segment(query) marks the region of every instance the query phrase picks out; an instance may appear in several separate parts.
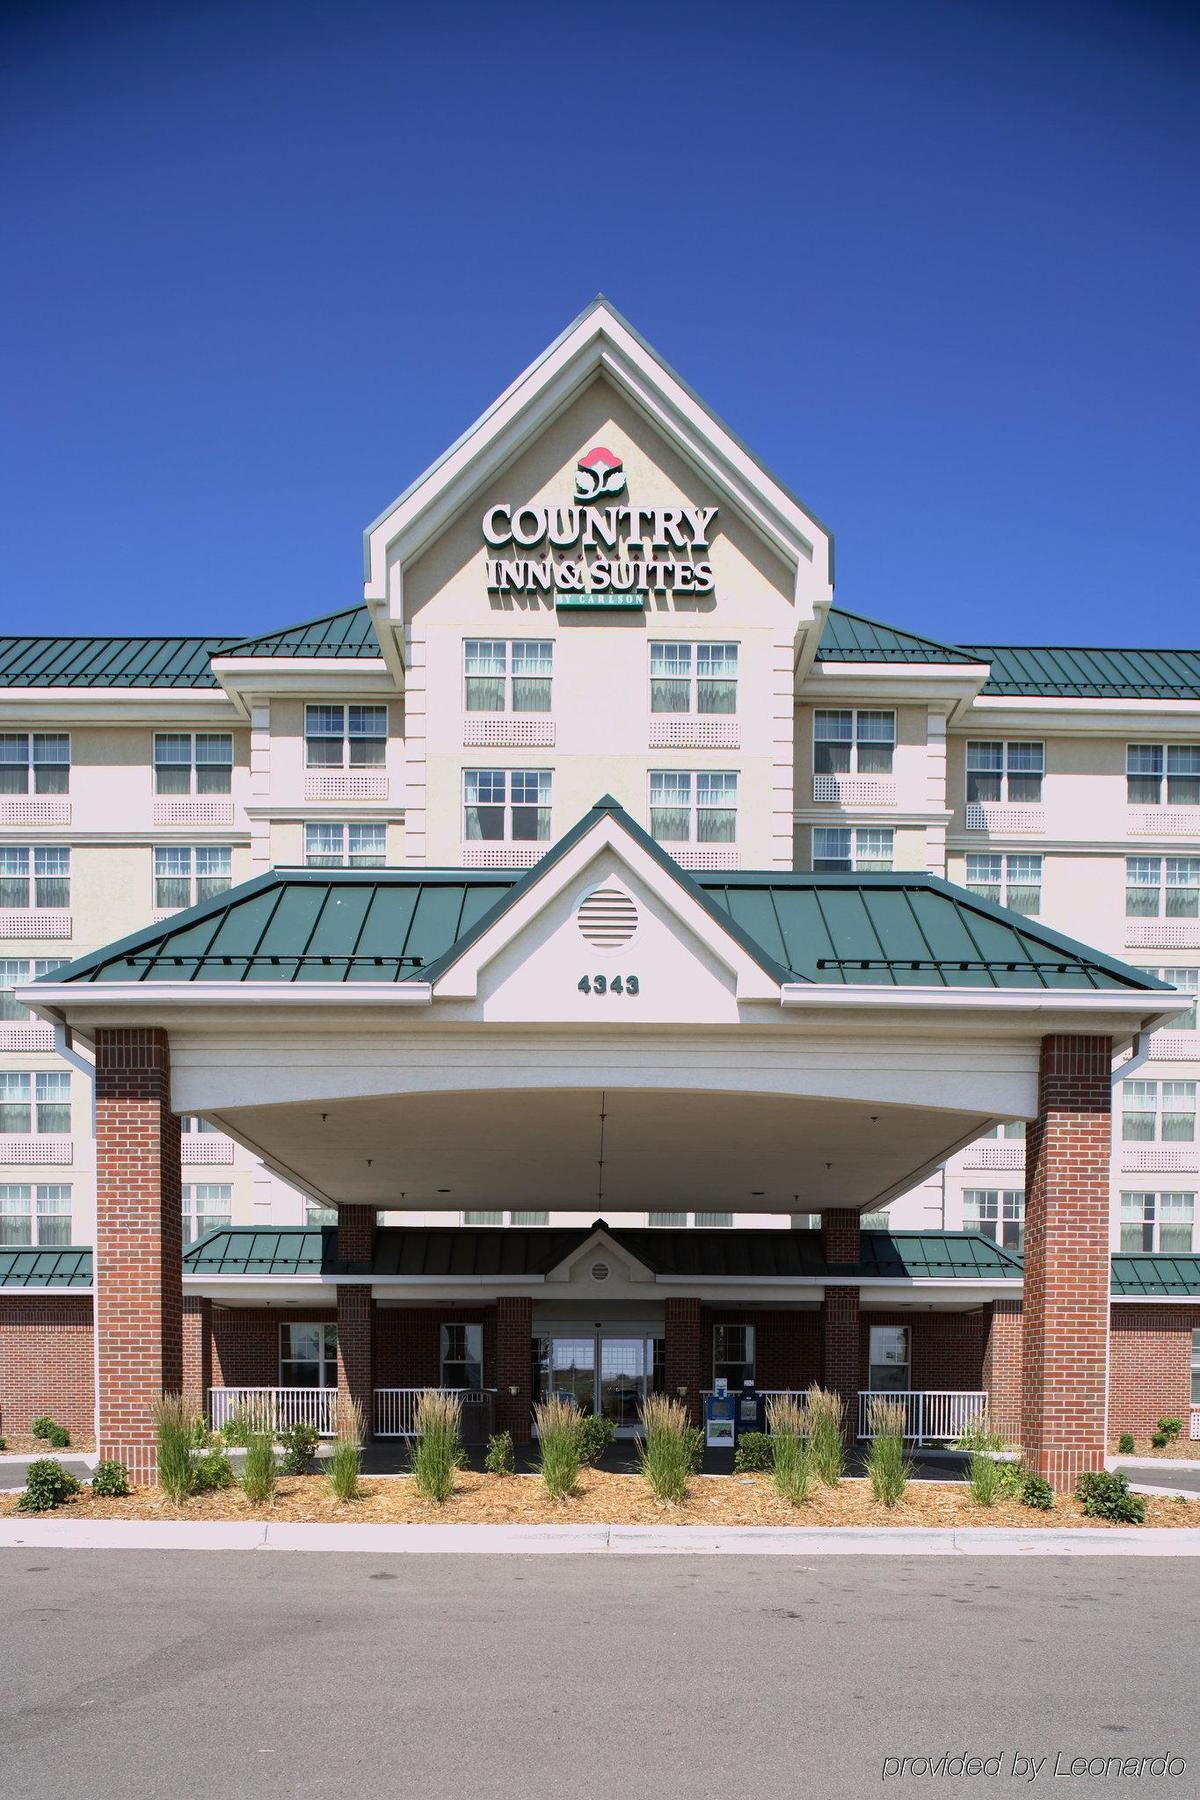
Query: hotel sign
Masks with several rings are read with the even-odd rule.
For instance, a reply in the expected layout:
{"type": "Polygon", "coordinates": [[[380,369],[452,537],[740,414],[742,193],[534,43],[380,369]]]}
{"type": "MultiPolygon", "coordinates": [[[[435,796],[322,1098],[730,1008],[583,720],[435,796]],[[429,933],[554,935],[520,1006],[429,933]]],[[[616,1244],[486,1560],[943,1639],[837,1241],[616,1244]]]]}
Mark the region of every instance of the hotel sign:
{"type": "Polygon", "coordinates": [[[707,559],[710,531],[717,514],[717,507],[646,507],[627,504],[600,504],[626,492],[626,479],[621,461],[603,446],[596,446],[576,467],[574,504],[553,507],[494,505],[483,516],[482,533],[487,546],[500,553],[485,560],[487,587],[493,593],[555,594],[557,606],[640,605],[635,596],[647,593],[711,594],[715,589],[711,564],[707,559]]]}

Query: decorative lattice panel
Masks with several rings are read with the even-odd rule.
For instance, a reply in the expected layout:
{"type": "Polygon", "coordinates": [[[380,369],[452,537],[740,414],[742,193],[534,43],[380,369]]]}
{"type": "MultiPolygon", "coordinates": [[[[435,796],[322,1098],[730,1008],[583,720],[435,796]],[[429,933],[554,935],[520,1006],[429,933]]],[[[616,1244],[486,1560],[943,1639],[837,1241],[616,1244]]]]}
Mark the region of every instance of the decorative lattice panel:
{"type": "Polygon", "coordinates": [[[154,805],[154,822],[156,826],[219,827],[233,825],[233,802],[225,799],[179,797],[181,798],[156,799],[154,805]]]}
{"type": "Polygon", "coordinates": [[[51,1025],[44,1022],[33,1021],[27,1024],[15,1023],[0,1026],[0,1051],[13,1052],[38,1052],[54,1049],[54,1031],[51,1025]]]}
{"type": "Polygon", "coordinates": [[[464,845],[462,849],[462,867],[500,868],[520,868],[532,866],[546,854],[545,847],[541,846],[504,843],[489,843],[483,844],[475,842],[464,845]]]}
{"type": "Polygon", "coordinates": [[[387,773],[360,771],[335,771],[306,774],[304,791],[306,800],[365,801],[387,800],[389,791],[387,773]]]}
{"type": "Polygon", "coordinates": [[[0,910],[0,938],[51,940],[69,939],[72,934],[72,915],[68,912],[34,909],[0,910]]]}
{"type": "Polygon", "coordinates": [[[652,717],[649,729],[649,748],[701,748],[738,749],[740,745],[739,725],[736,719],[716,718],[692,718],[686,717],[652,717]]]}
{"type": "Polygon", "coordinates": [[[66,798],[31,797],[27,798],[11,798],[0,801],[0,825],[21,826],[58,826],[70,824],[72,816],[71,801],[66,798]]]}
{"type": "Polygon", "coordinates": [[[464,718],[463,739],[464,746],[537,747],[553,747],[555,743],[555,723],[551,718],[540,716],[468,716],[464,718]]]}
{"type": "Polygon", "coordinates": [[[813,801],[821,803],[836,803],[845,806],[893,806],[896,802],[896,783],[892,776],[818,774],[813,776],[813,801]]]}
{"type": "Polygon", "coordinates": [[[0,1164],[31,1165],[70,1165],[73,1161],[73,1141],[67,1137],[45,1136],[18,1136],[0,1134],[0,1164]]]}
{"type": "Polygon", "coordinates": [[[1130,836],[1151,838],[1186,837],[1200,840],[1200,808],[1160,806],[1151,808],[1130,809],[1127,816],[1127,831],[1130,836]]]}
{"type": "Polygon", "coordinates": [[[986,802],[968,804],[966,808],[966,829],[999,834],[1037,834],[1045,831],[1045,817],[1043,807],[986,802]]]}
{"type": "Polygon", "coordinates": [[[1164,919],[1138,921],[1126,920],[1125,944],[1130,948],[1200,948],[1200,920],[1176,920],[1164,919]]]}

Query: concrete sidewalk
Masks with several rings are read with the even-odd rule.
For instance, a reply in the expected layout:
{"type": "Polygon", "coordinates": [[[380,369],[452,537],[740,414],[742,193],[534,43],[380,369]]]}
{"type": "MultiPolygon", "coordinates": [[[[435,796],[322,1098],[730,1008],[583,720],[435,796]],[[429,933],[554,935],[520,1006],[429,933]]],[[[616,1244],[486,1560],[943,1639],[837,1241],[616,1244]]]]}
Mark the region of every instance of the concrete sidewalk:
{"type": "Polygon", "coordinates": [[[811,1558],[827,1556],[942,1557],[1001,1556],[1038,1557],[1122,1556],[1200,1557],[1200,1528],[1076,1528],[1010,1529],[715,1527],[704,1526],[301,1524],[268,1521],[252,1522],[78,1520],[62,1516],[0,1519],[0,1549],[258,1550],[302,1552],[361,1552],[399,1554],[549,1555],[766,1555],[811,1558]]]}

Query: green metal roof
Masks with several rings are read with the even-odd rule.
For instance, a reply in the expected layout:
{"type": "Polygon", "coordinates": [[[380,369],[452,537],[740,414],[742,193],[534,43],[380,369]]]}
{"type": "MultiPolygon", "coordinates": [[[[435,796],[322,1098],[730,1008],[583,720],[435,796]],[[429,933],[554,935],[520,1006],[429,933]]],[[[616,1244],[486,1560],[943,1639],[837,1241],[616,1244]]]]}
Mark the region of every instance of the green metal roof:
{"type": "Polygon", "coordinates": [[[289,1276],[332,1274],[337,1270],[337,1232],[335,1227],[308,1227],[273,1229],[253,1227],[227,1227],[214,1230],[184,1249],[183,1262],[185,1274],[289,1276]]]}
{"type": "Polygon", "coordinates": [[[17,1289],[39,1289],[52,1287],[58,1289],[90,1288],[93,1280],[93,1259],[91,1246],[72,1246],[53,1249],[0,1248],[0,1288],[17,1289]]]}
{"type": "Polygon", "coordinates": [[[817,661],[881,663],[946,663],[961,664],[984,660],[980,655],[958,646],[931,639],[837,607],[830,607],[817,652],[817,661]]]}
{"type": "Polygon", "coordinates": [[[1130,1297],[1143,1296],[1150,1298],[1167,1296],[1200,1298],[1200,1255],[1138,1254],[1117,1253],[1113,1256],[1111,1293],[1115,1296],[1130,1297]]]}
{"type": "Polygon", "coordinates": [[[971,646],[970,655],[991,665],[991,674],[982,691],[987,694],[1095,698],[1200,699],[1200,650],[1162,650],[1037,646],[971,646]]]}
{"type": "Polygon", "coordinates": [[[382,652],[367,607],[362,604],[254,638],[226,644],[220,654],[229,657],[314,658],[357,659],[382,657],[382,652]]]}
{"type": "Polygon", "coordinates": [[[0,687],[112,687],[213,688],[218,685],[209,667],[209,658],[221,652],[230,639],[198,636],[123,637],[80,636],[64,637],[0,636],[0,687]]]}
{"type": "Polygon", "coordinates": [[[276,869],[86,956],[42,979],[56,982],[201,981],[265,983],[435,980],[604,815],[609,815],[779,982],[1001,989],[1174,991],[1154,977],[926,873],[840,874],[749,872],[689,875],[607,795],[528,871],[276,869]]]}

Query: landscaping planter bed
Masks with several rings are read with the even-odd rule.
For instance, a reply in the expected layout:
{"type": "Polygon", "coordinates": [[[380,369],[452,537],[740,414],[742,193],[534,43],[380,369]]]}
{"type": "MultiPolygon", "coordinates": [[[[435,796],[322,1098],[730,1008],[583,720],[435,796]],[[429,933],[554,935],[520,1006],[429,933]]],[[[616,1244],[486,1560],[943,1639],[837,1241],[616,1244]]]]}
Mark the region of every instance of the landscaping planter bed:
{"type": "MultiPolygon", "coordinates": [[[[1086,1518],[1074,1497],[1056,1496],[1052,1510],[1041,1513],[1008,1498],[987,1509],[974,1504],[967,1489],[936,1482],[911,1481],[904,1500],[891,1510],[876,1502],[866,1481],[847,1479],[834,1488],[814,1487],[811,1499],[796,1509],[783,1500],[765,1476],[693,1477],[685,1503],[669,1507],[658,1504],[641,1477],[587,1468],[574,1498],[559,1503],[550,1498],[540,1478],[531,1474],[503,1477],[459,1471],[451,1498],[441,1506],[420,1499],[410,1477],[364,1478],[359,1501],[339,1504],[322,1476],[280,1477],[273,1505],[252,1507],[238,1487],[200,1495],[178,1508],[157,1488],[137,1489],[124,1499],[97,1498],[86,1487],[78,1499],[49,1514],[20,1516],[35,1527],[37,1518],[244,1520],[269,1518],[292,1522],[669,1525],[970,1527],[1005,1528],[1073,1527],[1136,1530],[1086,1518]]],[[[1200,1501],[1147,1497],[1146,1526],[1200,1526],[1200,1501]]],[[[17,1495],[0,1495],[0,1517],[16,1514],[17,1495]]]]}

